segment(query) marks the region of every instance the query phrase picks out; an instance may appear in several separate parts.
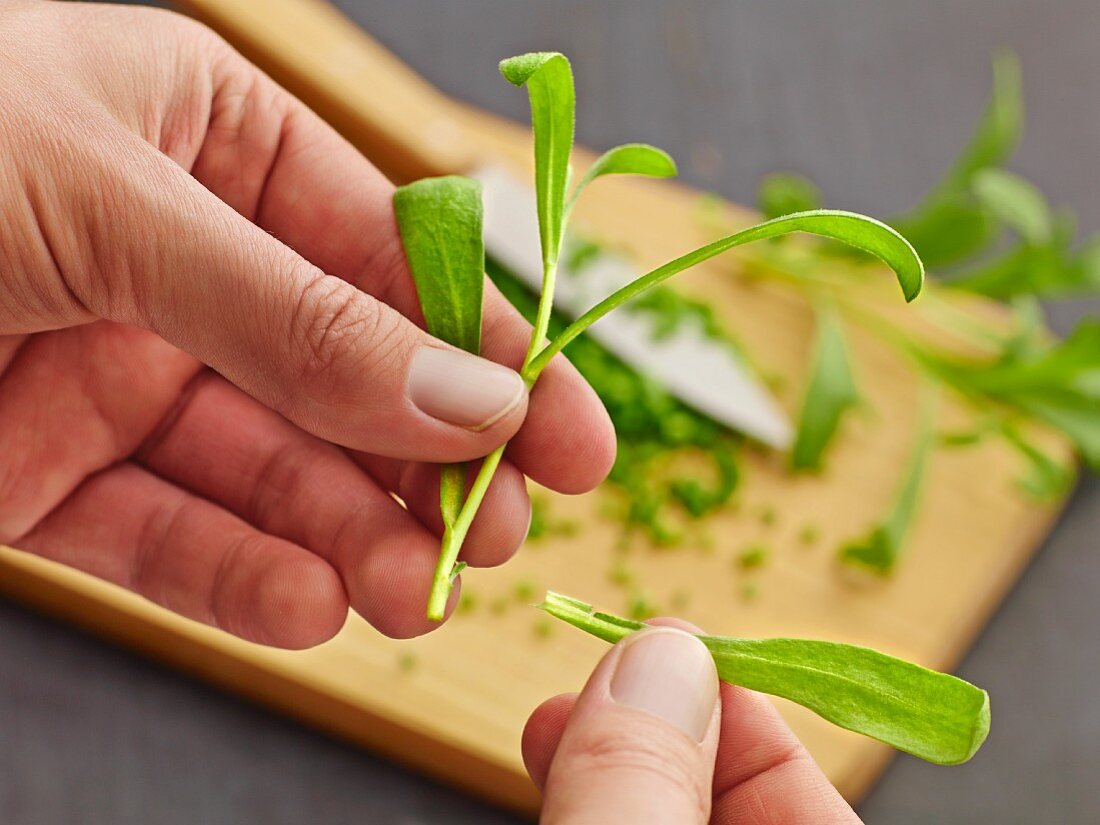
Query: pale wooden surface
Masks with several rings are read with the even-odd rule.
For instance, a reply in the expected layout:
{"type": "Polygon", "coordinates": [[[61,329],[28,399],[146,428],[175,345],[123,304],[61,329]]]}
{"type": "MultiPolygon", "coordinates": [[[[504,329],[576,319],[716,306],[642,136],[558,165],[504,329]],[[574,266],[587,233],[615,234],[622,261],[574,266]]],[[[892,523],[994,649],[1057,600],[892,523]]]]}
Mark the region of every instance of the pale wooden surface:
{"type": "MultiPolygon", "coordinates": [[[[903,638],[907,640],[900,644],[908,645],[913,644],[913,650],[893,648],[896,652],[906,655],[919,655],[918,649],[922,643],[919,637],[925,635],[912,629],[903,629],[888,627],[875,633],[881,633],[884,637],[888,636],[892,639],[896,639],[903,638]],[[908,641],[911,637],[913,641],[908,641]],[[895,632],[899,634],[896,637],[895,632]]],[[[746,627],[750,627],[754,620],[750,611],[742,609],[735,605],[731,608],[724,605],[722,609],[725,611],[716,616],[720,621],[736,622],[740,631],[740,625],[743,621],[746,627]]],[[[789,623],[787,632],[799,632],[798,620],[792,618],[791,610],[785,609],[783,604],[776,604],[775,607],[779,609],[782,614],[782,620],[789,623]]],[[[858,614],[854,615],[849,615],[847,619],[834,617],[828,621],[839,622],[840,635],[844,635],[844,628],[846,624],[849,633],[852,629],[858,614]]],[[[949,509],[943,513],[953,524],[956,520],[961,523],[965,523],[967,519],[967,512],[961,511],[961,505],[959,510],[953,510],[949,509]]],[[[539,578],[549,578],[549,574],[544,571],[551,569],[549,565],[536,558],[532,558],[536,553],[531,553],[526,560],[533,564],[537,562],[540,568],[539,578]]],[[[767,603],[769,599],[769,595],[773,590],[773,583],[765,582],[762,588],[761,610],[768,610],[767,603]]],[[[849,434],[849,438],[850,442],[858,443],[862,442],[866,439],[873,439],[873,433],[861,433],[857,430],[849,434]]],[[[874,596],[870,596],[870,602],[867,602],[867,594],[861,594],[859,599],[863,601],[865,605],[870,604],[864,608],[871,611],[874,606],[874,596]]],[[[782,564],[778,564],[770,575],[782,575],[788,573],[786,566],[782,564]]],[[[826,627],[820,629],[814,628],[813,634],[828,635],[832,635],[831,631],[826,627]]],[[[510,582],[513,576],[517,575],[518,568],[510,568],[506,574],[500,574],[507,576],[507,581],[510,582]]],[[[1005,533],[1013,532],[1012,524],[1006,523],[1001,526],[1005,533]]],[[[979,568],[968,575],[974,575],[976,578],[981,577],[983,570],[979,568]]],[[[828,581],[828,578],[823,579],[819,576],[815,576],[812,582],[828,581]]],[[[789,526],[786,518],[782,518],[780,530],[785,526],[789,526]]],[[[948,502],[945,506],[951,507],[952,506],[960,505],[960,502],[948,502]]],[[[461,625],[456,625],[455,631],[456,635],[462,632],[461,625]]],[[[561,640],[551,640],[547,645],[552,645],[559,644],[561,640]]],[[[784,355],[781,352],[777,354],[778,358],[790,357],[790,354],[784,355]]],[[[956,568],[952,565],[948,567],[953,574],[956,568]]],[[[548,559],[553,551],[548,549],[546,552],[548,559]]],[[[416,680],[420,679],[419,672],[412,677],[416,680]]],[[[780,542],[774,542],[777,549],[777,556],[780,542]]],[[[745,525],[738,525],[733,529],[743,528],[745,525]]],[[[422,660],[429,658],[429,654],[425,654],[422,660]]],[[[564,586],[555,581],[553,583],[557,586],[564,586]]],[[[775,629],[768,629],[767,632],[775,632],[775,629]]],[[[811,624],[807,619],[804,626],[811,624]]],[[[964,472],[968,467],[963,467],[961,468],[964,472]]],[[[930,502],[930,509],[935,502],[930,502]]],[[[576,687],[574,682],[570,687],[576,687]]],[[[897,622],[900,626],[905,623],[897,622]]],[[[945,772],[938,772],[942,776],[945,772]]],[[[959,538],[968,538],[966,535],[959,538]]],[[[628,134],[622,137],[630,137],[628,134]]],[[[763,488],[757,488],[759,492],[763,488]]],[[[821,601],[828,601],[826,598],[821,601]]],[[[782,309],[778,311],[782,314],[782,309]]],[[[854,519],[857,514],[853,514],[854,519]]],[[[935,556],[929,556],[930,559],[935,556]]],[[[845,599],[846,602],[851,600],[845,599]]],[[[962,546],[969,546],[965,544],[962,546]]]]}

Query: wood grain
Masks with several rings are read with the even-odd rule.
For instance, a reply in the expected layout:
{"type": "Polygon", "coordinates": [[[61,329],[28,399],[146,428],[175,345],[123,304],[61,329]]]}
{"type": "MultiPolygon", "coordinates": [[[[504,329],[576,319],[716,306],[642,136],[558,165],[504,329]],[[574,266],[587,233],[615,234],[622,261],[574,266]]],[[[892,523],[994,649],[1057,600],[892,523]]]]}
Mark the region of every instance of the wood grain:
{"type": "MultiPolygon", "coordinates": [[[[935,454],[923,507],[898,574],[885,582],[851,581],[837,572],[831,550],[839,540],[861,533],[888,502],[911,443],[919,388],[911,369],[873,336],[857,329],[852,341],[859,380],[867,395],[867,412],[846,423],[824,476],[792,479],[775,456],[749,453],[739,510],[712,518],[713,552],[636,551],[632,562],[659,603],[681,589],[693,594],[684,616],[718,634],[819,637],[864,644],[941,669],[953,666],[1050,527],[1061,503],[1039,506],[1018,493],[1019,458],[996,442],[935,454]],[[755,540],[772,547],[772,562],[757,575],[759,597],[741,601],[730,557],[755,540]],[[808,523],[820,526],[821,542],[808,550],[796,538],[808,523]],[[753,515],[767,506],[780,515],[770,527],[753,515]]],[[[505,568],[466,575],[482,606],[425,639],[400,643],[384,640],[355,617],[335,641],[308,652],[268,651],[183,620],[118,589],[13,550],[0,550],[0,588],[14,596],[443,779],[513,808],[532,811],[538,802],[519,761],[518,735],[531,708],[553,693],[579,688],[602,648],[599,642],[559,627],[546,639],[533,632],[537,615],[511,598],[517,581],[528,580],[619,610],[623,597],[606,576],[618,536],[616,526],[598,517],[603,493],[551,500],[552,513],[582,522],[580,534],[531,546],[505,568]],[[484,608],[498,598],[511,604],[501,617],[484,608]],[[419,664],[407,671],[398,662],[411,651],[419,664]]],[[[323,3],[314,0],[190,0],[181,4],[215,27],[329,120],[395,178],[462,170],[488,157],[526,173],[530,149],[527,131],[446,99],[323,3]]],[[[713,303],[767,372],[788,377],[781,400],[792,412],[805,374],[811,319],[802,300],[781,288],[738,279],[737,257],[714,261],[679,280],[679,287],[713,303]]],[[[699,193],[674,184],[615,179],[592,189],[576,218],[594,234],[633,253],[640,266],[656,265],[707,239],[696,217],[699,193]]],[[[783,712],[841,790],[853,800],[867,788],[891,754],[887,747],[837,729],[798,707],[782,704],[783,712]]],[[[886,274],[868,292],[854,297],[886,323],[917,333],[928,328],[922,311],[905,308],[886,274]]],[[[938,412],[945,425],[966,422],[970,413],[947,397],[938,412]]],[[[976,301],[961,310],[996,324],[996,311],[976,301]]],[[[728,221],[744,222],[748,213],[730,206],[728,221]]],[[[1068,457],[1066,445],[1048,436],[1051,447],[1068,457]]]]}

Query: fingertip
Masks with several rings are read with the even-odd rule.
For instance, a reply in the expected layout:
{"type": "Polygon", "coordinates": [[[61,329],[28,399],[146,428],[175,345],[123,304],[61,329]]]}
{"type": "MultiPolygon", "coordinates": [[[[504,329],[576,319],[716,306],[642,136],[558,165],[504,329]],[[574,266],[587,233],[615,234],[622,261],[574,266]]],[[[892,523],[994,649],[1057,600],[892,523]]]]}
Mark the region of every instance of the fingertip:
{"type": "MultiPolygon", "coordinates": [[[[461,559],[471,566],[481,568],[497,566],[514,556],[526,538],[531,519],[531,505],[524,475],[508,461],[501,461],[463,544],[461,559]]],[[[409,463],[400,474],[397,493],[420,522],[438,536],[442,536],[443,526],[439,502],[439,466],[430,464],[409,463]]],[[[471,465],[467,482],[471,484],[478,465],[471,465]]]]}
{"type": "Polygon", "coordinates": [[[578,697],[577,693],[568,693],[552,697],[541,704],[533,711],[524,728],[521,740],[521,752],[525,767],[534,783],[540,791],[544,788],[552,761],[578,697]]]}
{"type": "Polygon", "coordinates": [[[510,445],[508,455],[530,477],[544,486],[565,494],[581,494],[595,488],[606,478],[614,463],[616,455],[616,438],[613,424],[597,394],[565,358],[558,358],[544,371],[532,392],[527,420],[510,445]]]}
{"type": "MultiPolygon", "coordinates": [[[[379,539],[368,556],[356,566],[347,585],[352,607],[381,634],[394,639],[414,638],[432,631],[443,623],[427,618],[427,606],[438,550],[438,546],[430,535],[401,531],[379,539]]],[[[448,600],[443,622],[454,612],[460,590],[460,583],[457,579],[448,600]]]]}
{"type": "Polygon", "coordinates": [[[343,584],[335,570],[320,558],[305,556],[297,560],[263,568],[255,585],[252,597],[253,606],[250,610],[253,640],[272,646],[294,650],[306,649],[328,641],[342,629],[347,617],[348,601],[343,584]]]}

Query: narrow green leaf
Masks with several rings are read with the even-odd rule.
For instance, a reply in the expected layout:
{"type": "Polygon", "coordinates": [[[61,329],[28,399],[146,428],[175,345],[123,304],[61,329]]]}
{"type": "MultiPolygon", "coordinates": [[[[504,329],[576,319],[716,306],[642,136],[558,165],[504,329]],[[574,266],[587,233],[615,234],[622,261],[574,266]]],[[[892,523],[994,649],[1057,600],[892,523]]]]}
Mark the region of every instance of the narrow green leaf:
{"type": "Polygon", "coordinates": [[[553,267],[557,262],[564,230],[566,188],[569,175],[569,164],[573,141],[575,116],[575,95],[572,71],[568,59],[556,52],[540,52],[526,54],[501,61],[499,68],[503,77],[514,85],[527,87],[530,103],[535,152],[536,198],[544,267],[553,267]]]}
{"type": "Polygon", "coordinates": [[[822,308],[816,313],[817,323],[814,361],[810,380],[805,393],[795,441],[791,454],[791,466],[797,470],[820,470],[822,455],[837,429],[842,416],[859,399],[840,320],[833,308],[822,308]]]}
{"type": "Polygon", "coordinates": [[[1002,164],[1013,154],[1023,130],[1024,108],[1019,61],[1013,52],[1005,50],[995,55],[993,63],[993,86],[988,104],[967,146],[954,165],[947,178],[948,184],[967,181],[971,175],[981,169],[1002,164]]]}
{"type": "MultiPolygon", "coordinates": [[[[988,734],[990,718],[988,694],[981,689],[951,675],[939,673],[866,648],[830,642],[793,639],[757,640],[702,635],[698,636],[711,652],[721,680],[797,702],[839,726],[874,738],[931,762],[949,765],[965,762],[976,752],[988,734]]],[[[646,625],[642,623],[594,611],[589,604],[549,591],[540,607],[548,613],[612,644],[646,625]]]]}
{"type": "Polygon", "coordinates": [[[881,575],[889,573],[896,564],[919,503],[927,464],[935,439],[931,409],[925,408],[911,459],[903,481],[889,512],[883,521],[871,530],[868,535],[841,547],[839,558],[845,563],[864,568],[881,575]]]}
{"type": "Polygon", "coordinates": [[[435,337],[475,354],[479,353],[484,281],[484,249],[482,235],[482,213],[481,184],[471,179],[457,176],[424,179],[397,189],[394,195],[394,207],[400,232],[428,331],[435,337]]]}
{"type": "Polygon", "coordinates": [[[793,213],[813,210],[820,208],[820,192],[815,184],[805,177],[792,173],[773,173],[764,177],[758,187],[757,196],[757,206],[766,218],[774,218],[793,213]]]}
{"type": "Polygon", "coordinates": [[[1053,231],[1053,217],[1048,203],[1040,191],[1030,182],[1015,174],[999,168],[981,169],[973,175],[971,186],[976,197],[986,208],[1019,234],[1026,242],[1037,245],[1049,241],[1053,231]]]}
{"type": "Polygon", "coordinates": [[[929,267],[933,269],[955,263],[976,252],[997,236],[998,223],[985,207],[974,198],[970,186],[973,175],[980,170],[1002,164],[1014,151],[1022,131],[1023,105],[1018,62],[1012,53],[1006,51],[996,56],[993,66],[993,87],[990,99],[969,143],[944,179],[911,211],[892,219],[888,222],[908,238],[929,267]]]}
{"type": "Polygon", "coordinates": [[[639,143],[619,145],[607,151],[596,159],[575,187],[569,201],[569,209],[575,203],[582,192],[593,180],[606,175],[619,174],[638,175],[659,178],[674,177],[677,173],[676,164],[668,154],[659,148],[639,143]]]}
{"type": "Polygon", "coordinates": [[[918,295],[923,285],[924,269],[920,259],[908,241],[892,228],[874,219],[854,213],[830,210],[819,210],[780,217],[754,226],[713,242],[663,265],[641,277],[606,298],[576,320],[544,348],[524,372],[529,381],[537,376],[553,356],[595,322],[614,309],[682,271],[735,247],[755,241],[800,231],[833,239],[868,252],[886,263],[896,274],[906,299],[910,302],[918,295]]]}

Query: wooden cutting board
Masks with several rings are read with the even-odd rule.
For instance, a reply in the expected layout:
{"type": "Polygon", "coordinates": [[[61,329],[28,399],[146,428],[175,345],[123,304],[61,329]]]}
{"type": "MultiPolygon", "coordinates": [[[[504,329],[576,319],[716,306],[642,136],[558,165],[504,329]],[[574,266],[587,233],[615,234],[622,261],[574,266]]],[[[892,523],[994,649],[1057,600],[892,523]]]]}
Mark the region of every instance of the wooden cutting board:
{"type": "MultiPolygon", "coordinates": [[[[955,664],[1049,530],[1062,502],[1039,505],[1020,494],[1016,481],[1024,470],[1017,455],[993,439],[967,449],[935,452],[920,513],[896,576],[884,581],[852,581],[837,570],[832,552],[840,540],[861,534],[890,501],[913,440],[919,383],[908,366],[873,337],[857,328],[850,341],[867,408],[846,422],[823,476],[791,478],[776,455],[748,453],[739,509],[713,517],[710,553],[635,551],[631,562],[657,603],[666,605],[678,590],[693,594],[681,614],[712,632],[754,636],[804,636],[864,644],[944,670],[955,664]],[[752,575],[759,594],[748,602],[738,596],[744,577],[730,563],[741,549],[758,540],[772,548],[770,564],[752,575]],[[808,548],[797,537],[807,523],[820,527],[821,540],[808,548]]],[[[110,585],[10,549],[0,548],[0,591],[505,806],[533,812],[539,801],[521,766],[518,738],[530,710],[556,692],[578,690],[605,646],[575,630],[539,624],[539,614],[514,598],[518,581],[559,590],[614,610],[623,609],[623,594],[606,577],[619,530],[598,514],[605,490],[581,498],[550,497],[551,514],[579,522],[578,534],[532,544],[503,569],[469,572],[464,580],[482,604],[424,639],[402,642],[383,639],[355,616],[332,642],[307,652],[274,652],[174,616],[110,585]]],[[[526,130],[447,99],[321,0],[180,0],[179,5],[210,24],[330,121],[396,179],[462,170],[488,157],[529,174],[530,137],[526,130]]],[[[787,377],[781,401],[793,413],[806,369],[812,318],[802,300],[779,288],[738,280],[736,259],[711,261],[678,281],[679,289],[706,297],[768,372],[787,377]]],[[[576,217],[592,234],[630,251],[647,269],[707,240],[697,218],[698,193],[672,183],[622,179],[592,187],[576,217]]],[[[831,726],[801,708],[781,702],[782,711],[844,794],[854,801],[868,788],[892,752],[885,746],[831,726]]],[[[902,330],[927,330],[929,310],[948,306],[992,324],[1001,319],[996,307],[933,293],[907,309],[887,274],[857,298],[882,320],[902,330]]],[[[938,413],[940,426],[963,426],[970,412],[953,398],[943,398],[938,413]]],[[[1050,433],[1040,434],[1055,454],[1069,460],[1069,446],[1050,433]]],[[[729,206],[728,220],[743,224],[750,214],[729,206]]]]}

